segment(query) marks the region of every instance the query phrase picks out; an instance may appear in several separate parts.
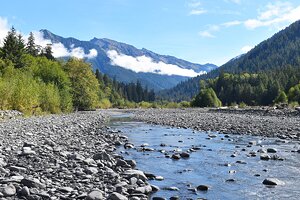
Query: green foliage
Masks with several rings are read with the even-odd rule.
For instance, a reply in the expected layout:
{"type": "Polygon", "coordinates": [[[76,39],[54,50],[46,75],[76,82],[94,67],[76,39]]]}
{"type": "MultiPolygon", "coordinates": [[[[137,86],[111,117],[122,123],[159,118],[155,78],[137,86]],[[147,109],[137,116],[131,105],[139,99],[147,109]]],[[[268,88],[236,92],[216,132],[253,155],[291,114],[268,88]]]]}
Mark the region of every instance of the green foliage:
{"type": "MultiPolygon", "coordinates": [[[[295,84],[295,78],[299,75],[300,57],[300,39],[299,35],[300,29],[300,21],[297,21],[285,29],[274,35],[274,36],[258,45],[246,54],[239,57],[228,62],[217,69],[205,74],[188,80],[179,84],[175,87],[157,94],[163,99],[173,101],[191,100],[195,95],[199,93],[200,88],[199,81],[201,80],[214,79],[224,72],[232,74],[241,74],[246,72],[250,74],[257,74],[264,73],[272,76],[260,80],[269,82],[271,84],[266,84],[263,82],[256,86],[253,82],[246,87],[242,86],[244,88],[238,88],[238,86],[229,86],[234,89],[230,92],[235,92],[236,90],[248,92],[255,96],[258,92],[262,97],[258,98],[251,96],[251,100],[244,102],[250,105],[267,105],[272,104],[272,102],[277,95],[278,89],[286,91],[295,84]],[[296,74],[290,74],[291,76],[282,75],[281,71],[290,66],[297,69],[296,74]],[[288,86],[279,88],[275,81],[278,80],[280,86],[288,86]],[[267,71],[271,71],[278,75],[274,76],[267,71]],[[273,78],[273,82],[269,80],[273,78]]],[[[223,102],[223,97],[219,97],[225,105],[229,102],[233,102],[231,98],[223,102]]],[[[224,87],[224,93],[229,94],[230,97],[236,95],[228,92],[227,92],[224,87]]],[[[252,79],[246,76],[244,79],[252,79]]],[[[243,98],[237,97],[244,100],[248,98],[243,98]]],[[[296,80],[300,81],[299,76],[296,80]]],[[[219,91],[215,90],[218,95],[219,91]]],[[[238,102],[242,100],[235,100],[238,102]]]]}
{"type": "Polygon", "coordinates": [[[16,31],[13,26],[4,39],[3,43],[3,47],[1,49],[1,58],[10,60],[11,61],[12,61],[16,68],[20,68],[23,67],[22,62],[21,62],[23,54],[24,54],[25,50],[24,40],[23,40],[21,35],[17,35],[16,31]]]}
{"type": "Polygon", "coordinates": [[[99,105],[98,96],[97,92],[99,88],[99,84],[95,76],[92,71],[90,64],[86,63],[83,61],[79,59],[71,58],[64,66],[64,68],[67,74],[70,79],[72,88],[73,104],[75,106],[76,110],[87,110],[94,109],[99,105]]]}
{"type": "Polygon", "coordinates": [[[208,88],[206,89],[202,89],[200,92],[191,103],[192,106],[195,107],[218,107],[222,106],[222,103],[218,98],[215,92],[212,88],[208,88]]]}
{"type": "Polygon", "coordinates": [[[275,98],[274,103],[278,103],[276,104],[281,103],[287,103],[288,102],[288,98],[285,92],[283,91],[279,91],[278,96],[275,98]]]}
{"type": "Polygon", "coordinates": [[[112,105],[110,101],[108,100],[110,99],[105,98],[103,99],[101,99],[99,107],[103,109],[107,109],[112,107],[112,105]]]}
{"type": "Polygon", "coordinates": [[[246,108],[247,106],[248,105],[243,102],[242,102],[240,103],[239,103],[238,107],[241,108],[246,108]]]}
{"type": "Polygon", "coordinates": [[[294,86],[289,89],[288,94],[288,98],[290,102],[296,102],[300,103],[300,84],[298,84],[294,86]]]}
{"type": "Polygon", "coordinates": [[[35,40],[34,36],[32,32],[30,32],[30,34],[28,38],[28,41],[26,45],[26,52],[29,54],[33,56],[38,56],[39,52],[39,51],[36,44],[35,45],[35,40]]]}

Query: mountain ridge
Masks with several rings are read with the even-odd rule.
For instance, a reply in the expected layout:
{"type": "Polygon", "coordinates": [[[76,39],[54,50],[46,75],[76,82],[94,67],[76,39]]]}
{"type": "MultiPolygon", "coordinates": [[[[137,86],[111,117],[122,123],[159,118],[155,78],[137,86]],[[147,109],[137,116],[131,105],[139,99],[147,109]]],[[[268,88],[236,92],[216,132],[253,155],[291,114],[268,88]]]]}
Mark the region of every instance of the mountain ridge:
{"type": "Polygon", "coordinates": [[[176,101],[185,100],[189,100],[199,92],[199,81],[205,79],[214,78],[218,76],[220,72],[237,73],[241,73],[245,72],[252,73],[256,73],[262,71],[276,69],[291,65],[292,66],[300,66],[300,20],[293,23],[289,26],[275,34],[271,37],[263,41],[257,45],[247,53],[234,58],[218,68],[211,71],[206,74],[189,79],[180,83],[176,86],[170,89],[165,90],[160,92],[159,95],[164,99],[172,100],[176,101]]]}
{"type": "Polygon", "coordinates": [[[96,57],[87,59],[93,66],[94,69],[98,69],[112,78],[116,78],[118,81],[127,83],[140,81],[144,87],[157,91],[170,88],[189,78],[188,76],[179,75],[173,74],[174,75],[159,74],[149,72],[136,72],[118,65],[114,65],[110,57],[108,57],[108,51],[116,50],[120,57],[121,55],[129,56],[133,59],[140,60],[137,58],[144,56],[150,59],[151,62],[155,64],[160,63],[177,66],[184,70],[192,70],[196,73],[208,72],[213,69],[217,68],[217,65],[209,64],[202,65],[190,62],[168,55],[161,55],[146,49],[147,48],[138,49],[132,45],[105,38],[99,38],[95,37],[88,41],[82,41],[73,37],[62,37],[53,33],[46,29],[41,29],[40,31],[43,35],[44,39],[50,40],[53,43],[62,43],[66,49],[70,50],[70,49],[79,47],[83,49],[85,54],[88,54],[90,49],[94,49],[98,52],[96,57]]]}

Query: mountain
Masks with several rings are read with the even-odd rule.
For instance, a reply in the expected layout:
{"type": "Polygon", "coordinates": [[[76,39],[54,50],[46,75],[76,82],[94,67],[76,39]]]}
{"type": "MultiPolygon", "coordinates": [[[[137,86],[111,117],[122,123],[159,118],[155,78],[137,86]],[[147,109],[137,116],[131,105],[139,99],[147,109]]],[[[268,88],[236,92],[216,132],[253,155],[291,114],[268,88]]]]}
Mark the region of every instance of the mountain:
{"type": "Polygon", "coordinates": [[[300,66],[300,21],[297,21],[288,27],[272,36],[272,37],[264,41],[259,44],[254,48],[247,53],[230,60],[230,61],[218,68],[204,75],[198,76],[185,81],[170,89],[162,91],[159,94],[162,98],[176,101],[185,100],[189,100],[199,92],[199,81],[203,79],[213,78],[218,76],[220,72],[239,73],[245,72],[254,73],[270,70],[284,68],[288,66],[300,66]]]}
{"type": "Polygon", "coordinates": [[[56,35],[47,30],[44,29],[39,31],[43,34],[44,39],[50,40],[52,44],[63,44],[64,48],[69,52],[73,51],[77,54],[79,49],[82,49],[86,55],[87,55],[92,48],[97,52],[96,56],[87,58],[88,62],[92,63],[94,69],[98,69],[103,73],[121,82],[127,83],[140,81],[142,85],[154,90],[157,91],[170,88],[187,79],[198,74],[205,73],[217,68],[217,65],[209,64],[202,65],[189,62],[172,56],[160,55],[146,49],[136,49],[134,46],[108,39],[104,39],[94,38],[89,41],[81,41],[72,37],[66,38],[56,35]],[[147,71],[140,70],[140,67],[141,67],[147,71]],[[168,67],[172,70],[167,70],[168,67]]]}

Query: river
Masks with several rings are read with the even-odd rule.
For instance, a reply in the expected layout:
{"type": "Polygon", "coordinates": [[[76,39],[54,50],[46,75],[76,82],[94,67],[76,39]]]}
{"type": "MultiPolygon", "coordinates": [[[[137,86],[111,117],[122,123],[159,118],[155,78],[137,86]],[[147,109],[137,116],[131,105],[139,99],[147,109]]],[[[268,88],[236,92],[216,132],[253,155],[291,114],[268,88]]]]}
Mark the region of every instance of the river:
{"type": "MultiPolygon", "coordinates": [[[[215,132],[199,132],[189,129],[182,129],[172,128],[165,126],[152,125],[142,122],[135,121],[130,118],[130,114],[113,115],[110,124],[110,126],[123,132],[136,147],[131,149],[118,148],[117,152],[127,159],[132,159],[136,160],[138,169],[158,176],[162,176],[165,180],[149,180],[149,183],[157,186],[161,189],[152,195],[152,197],[162,197],[169,198],[177,195],[181,199],[293,199],[300,199],[300,154],[291,150],[299,148],[299,142],[284,141],[273,138],[266,138],[249,136],[231,135],[219,134],[215,132]],[[278,156],[285,160],[261,160],[259,151],[260,149],[276,148],[278,156]],[[175,160],[171,158],[167,158],[166,155],[171,155],[175,152],[186,152],[193,148],[197,150],[190,152],[190,158],[175,160]],[[284,182],[284,185],[271,186],[267,186],[261,183],[267,178],[276,178],[284,182]],[[193,190],[199,185],[205,185],[209,186],[209,191],[197,191],[193,190]],[[155,151],[142,152],[140,146],[145,143],[149,144],[146,148],[151,148],[155,151]],[[177,187],[179,191],[171,191],[163,189],[170,187],[177,187]],[[249,142],[255,143],[250,146],[249,142]]],[[[272,156],[275,154],[267,153],[272,156]]]]}

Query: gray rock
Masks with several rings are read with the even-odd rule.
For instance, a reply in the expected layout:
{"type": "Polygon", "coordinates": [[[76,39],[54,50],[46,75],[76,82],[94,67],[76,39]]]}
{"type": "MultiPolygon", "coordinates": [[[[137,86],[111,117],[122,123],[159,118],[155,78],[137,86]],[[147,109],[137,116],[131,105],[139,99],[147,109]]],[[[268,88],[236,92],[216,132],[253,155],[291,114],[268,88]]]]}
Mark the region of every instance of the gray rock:
{"type": "Polygon", "coordinates": [[[271,186],[280,185],[284,185],[285,183],[284,182],[279,180],[280,179],[272,178],[269,178],[265,179],[262,183],[265,185],[273,185],[271,186]]]}
{"type": "Polygon", "coordinates": [[[144,173],[145,172],[143,172],[139,170],[127,170],[122,174],[126,175],[129,179],[132,177],[136,177],[134,178],[140,179],[144,181],[148,179],[147,178],[144,173]]]}
{"type": "Polygon", "coordinates": [[[277,149],[273,148],[268,148],[267,151],[269,153],[276,153],[277,151],[277,149]]]}
{"type": "Polygon", "coordinates": [[[177,160],[179,160],[181,158],[180,154],[176,153],[172,155],[172,159],[177,160]]]}
{"type": "Polygon", "coordinates": [[[183,158],[189,158],[190,156],[190,154],[186,152],[182,152],[181,154],[180,152],[180,156],[183,158]]]}
{"type": "Polygon", "coordinates": [[[174,191],[179,191],[179,188],[175,187],[166,187],[164,188],[163,189],[163,190],[174,191]]]}
{"type": "Polygon", "coordinates": [[[107,199],[110,200],[127,200],[129,199],[125,196],[116,192],[113,192],[112,195],[111,193],[107,199]]]}
{"type": "Polygon", "coordinates": [[[271,156],[267,154],[263,153],[265,154],[261,154],[260,157],[261,160],[270,160],[271,158],[271,156]]]}
{"type": "Polygon", "coordinates": [[[20,191],[20,195],[26,197],[30,195],[30,192],[28,187],[26,186],[24,186],[20,191]]]}
{"type": "Polygon", "coordinates": [[[205,185],[199,185],[198,187],[197,185],[197,190],[202,191],[207,191],[209,188],[209,186],[205,185]]]}
{"type": "Polygon", "coordinates": [[[11,184],[5,187],[4,188],[1,192],[2,192],[2,194],[6,197],[14,196],[16,193],[16,189],[14,185],[11,184]]]}
{"type": "Polygon", "coordinates": [[[104,198],[101,191],[97,190],[93,190],[95,191],[91,191],[90,194],[89,192],[86,198],[86,200],[103,200],[104,198]]]}
{"type": "Polygon", "coordinates": [[[21,184],[24,186],[26,186],[30,188],[45,188],[47,187],[38,180],[39,179],[33,178],[25,178],[21,180],[21,184]]]}
{"type": "Polygon", "coordinates": [[[160,197],[153,197],[152,200],[166,200],[166,198],[160,197]]]}

